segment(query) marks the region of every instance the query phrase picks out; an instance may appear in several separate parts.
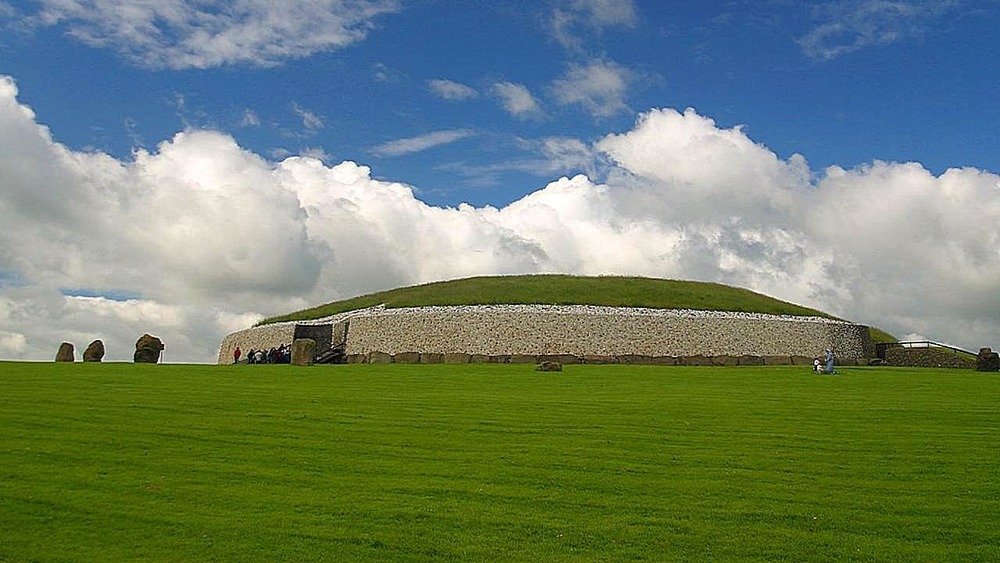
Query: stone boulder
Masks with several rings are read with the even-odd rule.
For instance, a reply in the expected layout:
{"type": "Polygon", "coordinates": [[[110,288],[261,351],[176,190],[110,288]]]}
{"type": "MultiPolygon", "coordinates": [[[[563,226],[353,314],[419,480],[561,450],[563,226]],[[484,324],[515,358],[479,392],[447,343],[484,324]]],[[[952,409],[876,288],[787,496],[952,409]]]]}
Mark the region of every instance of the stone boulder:
{"type": "Polygon", "coordinates": [[[299,338],[292,341],[290,360],[291,365],[306,366],[312,366],[315,360],[317,344],[315,340],[307,338],[299,338]]]}
{"type": "Polygon", "coordinates": [[[58,349],[55,359],[56,362],[75,362],[75,353],[74,344],[67,342],[63,342],[58,349]]]}
{"type": "Polygon", "coordinates": [[[977,357],[976,370],[984,372],[993,372],[1000,371],[1000,354],[991,350],[991,348],[985,347],[980,349],[977,357]]]}
{"type": "Polygon", "coordinates": [[[536,371],[551,372],[560,372],[564,369],[561,363],[552,361],[543,361],[536,366],[536,371]]]}
{"type": "Polygon", "coordinates": [[[149,334],[145,334],[136,341],[136,349],[134,355],[134,363],[158,363],[161,353],[164,348],[162,341],[158,338],[149,334]]]}
{"type": "Polygon", "coordinates": [[[105,354],[105,348],[103,342],[99,339],[90,343],[83,353],[83,362],[101,362],[105,354]]]}

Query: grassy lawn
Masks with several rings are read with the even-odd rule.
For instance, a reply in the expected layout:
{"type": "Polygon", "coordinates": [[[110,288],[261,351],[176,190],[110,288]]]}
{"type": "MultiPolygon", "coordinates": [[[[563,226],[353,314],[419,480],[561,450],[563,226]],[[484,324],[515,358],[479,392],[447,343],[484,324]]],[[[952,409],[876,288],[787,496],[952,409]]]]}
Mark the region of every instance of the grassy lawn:
{"type": "Polygon", "coordinates": [[[753,312],[805,316],[830,316],[822,312],[779,300],[744,289],[713,283],[634,277],[603,276],[593,277],[547,274],[538,275],[474,277],[401,288],[357,297],[262,321],[262,323],[319,318],[342,312],[383,304],[390,308],[444,305],[518,304],[588,305],[753,312]]]}
{"type": "Polygon", "coordinates": [[[625,366],[567,366],[563,373],[539,373],[530,366],[479,365],[214,366],[0,363],[0,561],[427,561],[1000,561],[1000,376],[953,370],[842,368],[840,377],[810,375],[808,367],[712,368],[625,366]]]}

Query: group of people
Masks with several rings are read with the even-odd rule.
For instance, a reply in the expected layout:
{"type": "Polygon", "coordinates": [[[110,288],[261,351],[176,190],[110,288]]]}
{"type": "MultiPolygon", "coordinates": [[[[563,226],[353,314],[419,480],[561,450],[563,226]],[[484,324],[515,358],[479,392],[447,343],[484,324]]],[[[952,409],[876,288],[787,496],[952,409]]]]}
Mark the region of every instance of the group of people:
{"type": "MultiPolygon", "coordinates": [[[[285,343],[267,350],[261,349],[249,349],[246,354],[246,364],[288,364],[291,360],[291,347],[285,343]]],[[[234,351],[234,364],[239,364],[241,360],[242,352],[238,345],[234,351]]]]}
{"type": "Polygon", "coordinates": [[[819,374],[823,374],[838,375],[834,368],[834,355],[832,349],[827,349],[825,357],[825,366],[821,361],[819,357],[814,357],[813,368],[813,372],[819,374]]]}

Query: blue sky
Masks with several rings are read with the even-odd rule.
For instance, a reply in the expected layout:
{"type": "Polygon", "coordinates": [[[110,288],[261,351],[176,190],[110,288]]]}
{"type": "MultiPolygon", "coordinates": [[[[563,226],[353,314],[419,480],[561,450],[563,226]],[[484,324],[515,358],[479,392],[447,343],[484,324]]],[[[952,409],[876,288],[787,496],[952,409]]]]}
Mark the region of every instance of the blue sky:
{"type": "Polygon", "coordinates": [[[84,312],[115,321],[120,340],[148,329],[178,336],[182,359],[208,361],[220,335],[268,314],[404,284],[476,274],[542,272],[638,274],[734,283],[892,330],[976,346],[997,331],[999,260],[996,244],[1000,159],[999,2],[900,0],[673,2],[577,0],[470,2],[372,0],[277,3],[257,1],[0,0],[0,76],[6,81],[8,156],[0,155],[0,212],[19,232],[0,241],[0,357],[45,357],[59,345],[51,327],[73,324],[80,340],[101,336],[84,312]],[[154,236],[165,265],[150,267],[135,239],[154,236]],[[913,246],[932,247],[919,275],[905,278],[913,246]],[[55,241],[65,263],[35,264],[31,256],[55,241]],[[837,225],[819,226],[815,218],[829,211],[851,215],[837,225]],[[146,214],[153,204],[179,206],[160,217],[146,214]],[[249,247],[271,254],[257,270],[249,247]],[[965,209],[980,216],[970,224],[955,217],[965,209]],[[86,204],[100,210],[88,218],[77,216],[86,204]],[[168,319],[159,326],[136,311],[168,319]],[[599,255],[593,245],[619,249],[599,255]]]}
{"type": "MultiPolygon", "coordinates": [[[[8,2],[8,25],[0,52],[0,71],[16,78],[23,98],[66,146],[128,158],[134,146],[151,147],[185,128],[212,128],[232,134],[242,146],[271,158],[311,151],[331,162],[350,160],[371,166],[375,176],[410,183],[429,204],[450,205],[461,203],[504,205],[534,190],[554,173],[587,172],[538,150],[543,140],[555,137],[590,141],[631,128],[637,113],[659,107],[694,108],[724,127],[743,125],[750,136],[783,157],[800,152],[816,170],[834,164],[851,167],[874,159],[920,163],[937,174],[954,165],[1000,170],[1000,104],[995,103],[1000,77],[1000,49],[994,33],[1000,20],[997,2],[617,2],[372,2],[380,13],[356,25],[362,37],[343,47],[319,44],[295,55],[269,57],[252,52],[227,60],[207,49],[193,53],[162,53],[196,26],[160,26],[165,36],[143,47],[111,33],[123,23],[70,17],[51,25],[25,23],[25,19],[56,7],[57,2],[8,2]],[[535,110],[507,110],[497,84],[518,85],[537,105],[535,110]],[[438,144],[403,154],[378,150],[386,143],[438,133],[438,144]],[[584,91],[582,102],[559,97],[560,84],[584,91]],[[618,88],[597,82],[599,71],[623,83],[618,88]],[[85,43],[73,35],[98,35],[85,43]]],[[[309,34],[309,28],[291,26],[294,33],[309,34]]],[[[267,37],[254,46],[265,49],[267,37]]]]}

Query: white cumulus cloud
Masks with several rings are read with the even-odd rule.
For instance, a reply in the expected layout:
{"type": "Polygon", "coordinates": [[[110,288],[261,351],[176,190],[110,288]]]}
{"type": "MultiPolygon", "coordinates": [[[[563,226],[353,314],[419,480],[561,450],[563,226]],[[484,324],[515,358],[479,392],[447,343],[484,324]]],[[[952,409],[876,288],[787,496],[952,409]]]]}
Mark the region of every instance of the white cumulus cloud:
{"type": "MultiPolygon", "coordinates": [[[[916,163],[873,162],[859,167],[811,171],[802,156],[783,159],[738,128],[724,128],[693,110],[656,109],[642,114],[630,130],[606,136],[592,145],[568,138],[547,139],[543,153],[568,165],[603,159],[602,179],[592,174],[557,178],[507,207],[434,207],[421,202],[407,184],[374,179],[368,167],[352,162],[330,164],[302,154],[274,162],[241,148],[228,134],[195,130],[183,131],[128,160],[70,150],[57,142],[19,97],[14,80],[0,77],[0,286],[0,353],[1,357],[52,360],[60,342],[72,341],[79,350],[98,337],[106,343],[109,360],[130,360],[136,339],[146,331],[164,339],[166,361],[214,361],[222,336],[267,316],[392,287],[473,275],[548,272],[637,275],[722,282],[742,286],[904,335],[914,333],[970,348],[996,344],[1000,318],[995,282],[1000,278],[1000,175],[966,167],[935,175],[916,163]]],[[[447,142],[448,135],[387,145],[391,155],[447,142]]]]}

